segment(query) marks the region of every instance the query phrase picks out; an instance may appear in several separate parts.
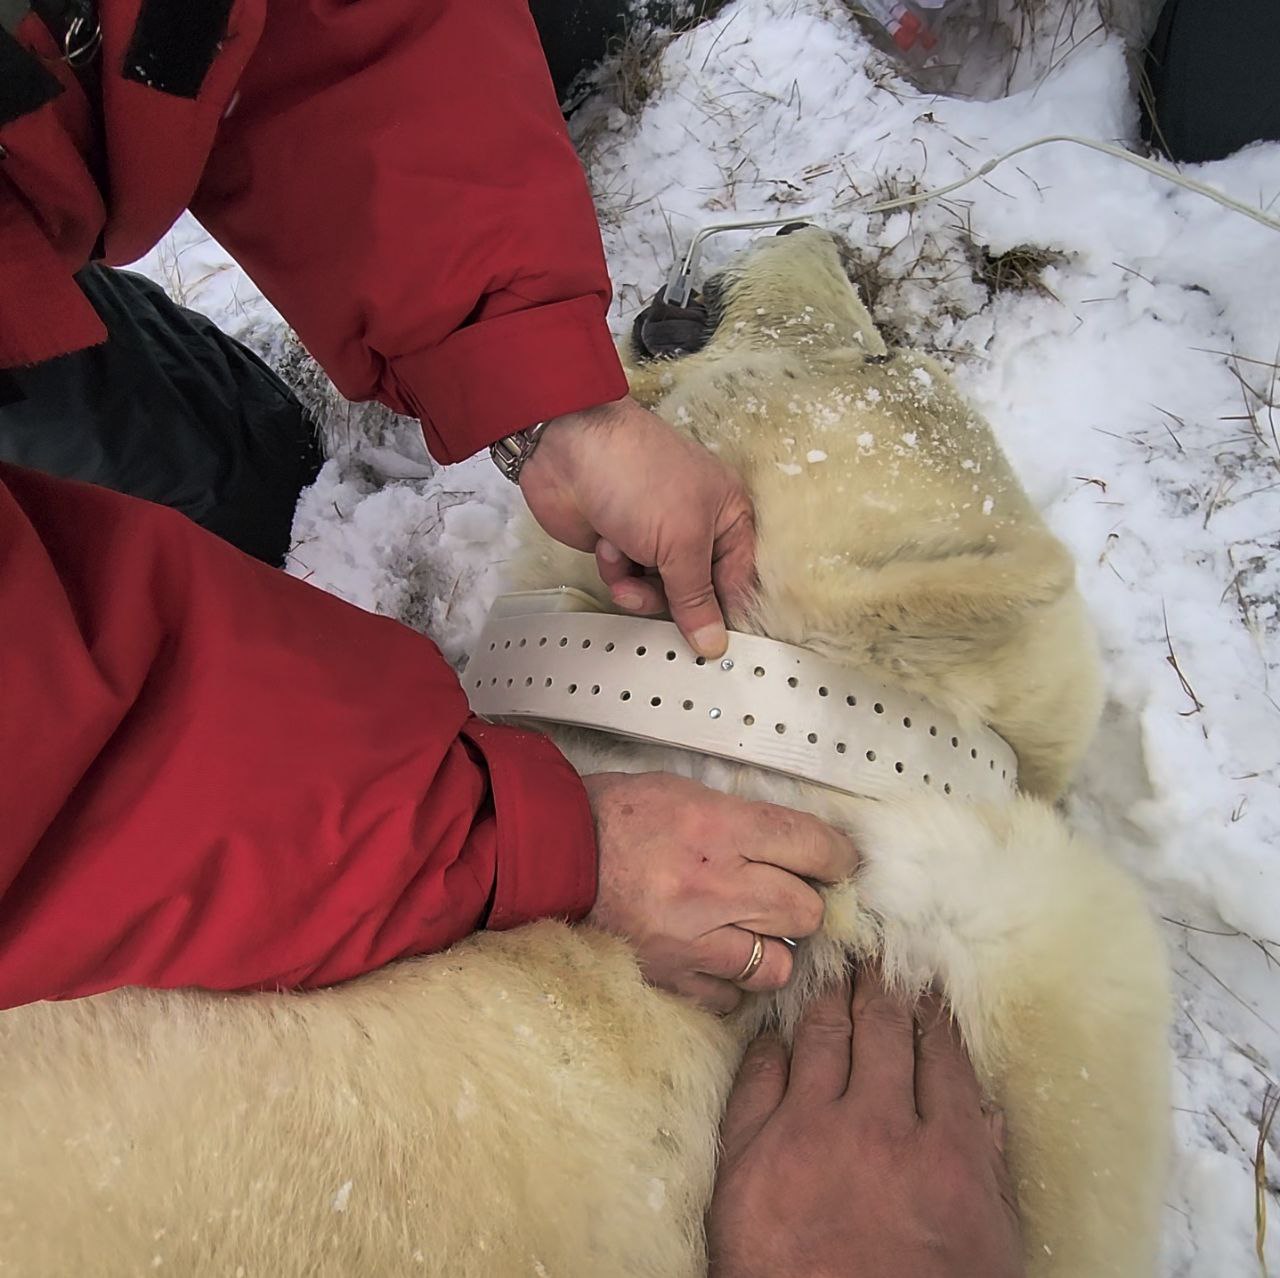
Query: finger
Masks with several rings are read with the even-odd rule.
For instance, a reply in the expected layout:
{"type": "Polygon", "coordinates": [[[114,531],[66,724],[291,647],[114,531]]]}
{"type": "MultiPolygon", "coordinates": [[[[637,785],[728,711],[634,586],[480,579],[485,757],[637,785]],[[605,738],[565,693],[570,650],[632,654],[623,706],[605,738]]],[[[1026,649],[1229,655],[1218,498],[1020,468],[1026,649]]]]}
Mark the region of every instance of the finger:
{"type": "Polygon", "coordinates": [[[731,615],[744,609],[756,586],[756,538],[753,512],[748,500],[744,510],[716,536],[713,552],[712,577],[716,594],[727,613],[731,615]]]}
{"type": "Polygon", "coordinates": [[[722,1126],[722,1142],[725,1158],[730,1160],[744,1153],[782,1101],[787,1089],[788,1067],[785,1049],[775,1037],[765,1035],[749,1045],[739,1069],[736,1081],[727,1101],[722,1126]]]}
{"type": "Polygon", "coordinates": [[[599,575],[610,591],[610,595],[615,605],[637,615],[661,615],[667,611],[666,601],[659,582],[644,575],[644,569],[620,550],[613,542],[600,537],[595,543],[595,556],[599,575]]]}
{"type": "Polygon", "coordinates": [[[953,1018],[939,996],[929,993],[920,1000],[916,1014],[920,1030],[916,1048],[915,1089],[916,1110],[922,1121],[961,1132],[976,1143],[984,1137],[981,1089],[953,1018]]]}
{"type": "Polygon", "coordinates": [[[692,972],[674,982],[675,992],[713,1014],[725,1015],[734,1011],[743,999],[742,991],[729,981],[700,973],[692,972]]]}
{"type": "Polygon", "coordinates": [[[849,1086],[853,1029],[850,1010],[851,990],[849,980],[845,979],[813,1000],[806,1009],[797,1027],[793,1048],[787,1099],[789,1104],[823,1104],[842,1096],[849,1086]]]}
{"type": "Polygon", "coordinates": [[[848,837],[811,815],[768,803],[752,803],[741,854],[749,860],[765,862],[800,875],[827,883],[839,882],[851,875],[859,862],[858,854],[848,837]]]}
{"type": "Polygon", "coordinates": [[[857,973],[852,1002],[853,1048],[848,1096],[871,1113],[893,1124],[910,1124],[916,1121],[914,1086],[915,1056],[915,1027],[911,1006],[887,990],[878,971],[873,968],[863,968],[857,973]]]}
{"type": "Polygon", "coordinates": [[[755,992],[782,989],[792,976],[793,961],[790,949],[779,940],[738,927],[729,926],[716,929],[702,938],[698,946],[698,969],[708,975],[730,981],[744,991],[755,992]],[[738,980],[754,953],[756,935],[760,935],[763,946],[760,962],[751,976],[744,980],[738,980]]]}
{"type": "Polygon", "coordinates": [[[797,876],[770,865],[752,863],[731,881],[726,891],[732,893],[732,899],[725,902],[733,916],[730,921],[740,928],[767,936],[797,938],[813,935],[820,928],[824,914],[824,903],[819,893],[797,876]]]}
{"type": "Polygon", "coordinates": [[[610,595],[615,605],[630,613],[640,616],[660,616],[668,611],[666,600],[659,583],[643,576],[631,576],[610,587],[610,595]]]}
{"type": "Polygon", "coordinates": [[[991,1156],[993,1173],[999,1194],[1014,1222],[1017,1223],[1020,1215],[1018,1196],[1013,1177],[1005,1152],[1005,1129],[1003,1112],[997,1110],[987,1116],[992,1137],[991,1156]]]}
{"type": "Polygon", "coordinates": [[[671,617],[696,653],[707,658],[719,658],[727,650],[728,638],[724,620],[712,580],[712,542],[710,536],[697,532],[676,537],[657,565],[662,581],[671,617]]]}
{"type": "Polygon", "coordinates": [[[1003,1111],[999,1109],[989,1109],[986,1114],[988,1129],[995,1150],[1002,1158],[1006,1151],[1006,1121],[1003,1111]]]}
{"type": "Polygon", "coordinates": [[[600,577],[605,584],[611,587],[626,582],[638,573],[638,566],[613,543],[605,538],[599,538],[595,544],[595,557],[600,577]]]}

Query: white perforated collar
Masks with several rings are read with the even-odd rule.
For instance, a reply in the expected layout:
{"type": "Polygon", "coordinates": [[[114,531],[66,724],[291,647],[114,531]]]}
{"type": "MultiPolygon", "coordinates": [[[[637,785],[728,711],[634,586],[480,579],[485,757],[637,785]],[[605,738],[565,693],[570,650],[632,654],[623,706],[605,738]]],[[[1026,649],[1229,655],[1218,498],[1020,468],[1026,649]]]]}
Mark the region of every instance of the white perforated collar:
{"type": "Polygon", "coordinates": [[[929,702],[808,651],[758,636],[733,633],[725,659],[711,662],[692,654],[673,623],[605,614],[587,594],[563,589],[503,596],[495,603],[463,678],[473,712],[488,718],[528,719],[579,726],[749,764],[854,795],[877,798],[907,793],[936,793],[974,801],[1005,801],[1016,787],[1016,759],[1010,746],[989,728],[967,729],[929,702]]]}

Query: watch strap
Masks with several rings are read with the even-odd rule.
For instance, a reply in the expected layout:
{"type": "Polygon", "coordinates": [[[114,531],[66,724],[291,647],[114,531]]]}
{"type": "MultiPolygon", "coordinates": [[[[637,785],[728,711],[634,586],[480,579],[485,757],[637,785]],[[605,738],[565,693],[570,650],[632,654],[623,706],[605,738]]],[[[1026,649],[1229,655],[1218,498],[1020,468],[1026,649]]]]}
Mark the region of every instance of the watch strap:
{"type": "Polygon", "coordinates": [[[518,484],[523,468],[535,450],[542,434],[549,422],[541,422],[529,428],[504,437],[490,446],[491,458],[502,474],[510,481],[518,484]]]}

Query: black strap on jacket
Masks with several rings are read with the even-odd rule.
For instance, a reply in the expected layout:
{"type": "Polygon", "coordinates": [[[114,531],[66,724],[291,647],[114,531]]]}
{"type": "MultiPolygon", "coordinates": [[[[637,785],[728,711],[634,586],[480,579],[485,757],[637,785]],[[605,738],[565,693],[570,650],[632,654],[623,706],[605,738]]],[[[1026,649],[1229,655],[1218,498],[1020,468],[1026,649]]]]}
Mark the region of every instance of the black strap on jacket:
{"type": "Polygon", "coordinates": [[[62,93],[62,85],[37,57],[19,43],[16,37],[17,28],[31,10],[30,0],[0,0],[0,127],[39,109],[62,93]]]}
{"type": "Polygon", "coordinates": [[[137,24],[125,57],[124,76],[165,94],[188,99],[196,98],[226,36],[233,0],[143,0],[137,24]]]}
{"type": "MultiPolygon", "coordinates": [[[[166,94],[189,99],[196,98],[225,38],[233,0],[144,0],[121,70],[124,77],[166,94]]],[[[63,91],[59,81],[40,59],[17,42],[16,31],[22,20],[33,10],[53,35],[84,84],[86,71],[91,79],[85,90],[96,100],[97,49],[100,36],[96,0],[0,0],[0,127],[42,107],[63,91]]]]}

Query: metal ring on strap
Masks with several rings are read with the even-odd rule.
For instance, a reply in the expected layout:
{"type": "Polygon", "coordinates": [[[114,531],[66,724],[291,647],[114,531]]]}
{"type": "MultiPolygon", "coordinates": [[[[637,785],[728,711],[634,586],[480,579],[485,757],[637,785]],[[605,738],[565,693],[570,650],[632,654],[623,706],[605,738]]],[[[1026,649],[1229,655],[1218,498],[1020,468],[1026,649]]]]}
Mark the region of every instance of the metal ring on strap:
{"type": "Polygon", "coordinates": [[[474,713],[490,718],[529,719],[580,726],[753,765],[855,795],[878,798],[907,793],[932,793],[975,801],[1004,801],[1016,787],[1016,759],[1010,746],[989,728],[968,729],[927,701],[804,649],[756,636],[732,633],[726,658],[712,662],[692,654],[673,623],[604,614],[591,598],[576,591],[562,590],[504,596],[495,604],[462,680],[474,713]]]}

